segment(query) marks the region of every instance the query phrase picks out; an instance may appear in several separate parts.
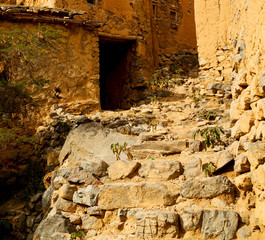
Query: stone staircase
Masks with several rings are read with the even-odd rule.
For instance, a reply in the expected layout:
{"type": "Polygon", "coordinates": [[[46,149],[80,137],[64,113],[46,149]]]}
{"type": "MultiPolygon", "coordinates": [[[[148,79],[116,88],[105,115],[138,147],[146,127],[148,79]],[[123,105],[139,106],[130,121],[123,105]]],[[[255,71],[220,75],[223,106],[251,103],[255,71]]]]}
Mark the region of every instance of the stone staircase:
{"type": "Polygon", "coordinates": [[[246,174],[238,175],[250,171],[249,163],[243,159],[234,159],[236,148],[230,138],[229,106],[231,94],[228,84],[207,84],[205,80],[202,85],[200,79],[187,79],[184,85],[175,88],[172,95],[156,103],[143,103],[127,111],[115,112],[104,112],[88,117],[89,121],[73,130],[69,135],[59,157],[60,167],[55,171],[42,200],[44,218],[34,233],[29,234],[27,239],[57,240],[88,239],[182,239],[192,240],[199,239],[219,239],[223,240],[238,239],[263,239],[253,229],[249,212],[253,207],[250,176],[246,174]],[[193,139],[192,134],[197,128],[220,126],[224,128],[223,139],[212,148],[206,148],[202,138],[193,139]],[[133,160],[128,160],[125,154],[121,153],[121,160],[116,161],[110,149],[110,143],[129,143],[133,160]],[[215,170],[207,172],[212,176],[206,177],[203,168],[211,163],[215,164],[215,170]]]}

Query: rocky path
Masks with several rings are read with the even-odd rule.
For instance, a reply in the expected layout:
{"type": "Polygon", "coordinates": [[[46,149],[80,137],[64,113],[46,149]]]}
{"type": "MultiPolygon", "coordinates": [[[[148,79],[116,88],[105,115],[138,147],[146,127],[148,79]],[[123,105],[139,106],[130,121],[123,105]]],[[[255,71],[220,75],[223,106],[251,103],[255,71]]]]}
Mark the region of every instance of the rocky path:
{"type": "Polygon", "coordinates": [[[254,205],[253,201],[252,184],[250,180],[250,165],[245,158],[235,158],[237,149],[231,137],[231,125],[229,117],[231,95],[229,84],[209,83],[199,78],[185,80],[183,85],[174,87],[170,96],[159,99],[148,104],[144,102],[128,111],[102,112],[86,117],[64,116],[59,107],[50,114],[55,119],[75,119],[79,124],[69,135],[59,155],[51,152],[48,157],[50,164],[60,163],[59,168],[51,174],[46,183],[47,189],[42,198],[44,217],[40,224],[34,221],[34,216],[29,215],[33,224],[27,227],[27,239],[42,240],[59,239],[63,240],[82,239],[177,239],[220,239],[224,240],[237,239],[263,239],[251,214],[254,205]],[[210,148],[206,146],[205,139],[199,136],[199,131],[195,141],[191,135],[198,129],[218,129],[218,126],[224,130],[220,140],[213,137],[210,148]],[[121,151],[120,160],[116,159],[110,148],[111,144],[123,145],[126,141],[128,150],[121,151]]]}

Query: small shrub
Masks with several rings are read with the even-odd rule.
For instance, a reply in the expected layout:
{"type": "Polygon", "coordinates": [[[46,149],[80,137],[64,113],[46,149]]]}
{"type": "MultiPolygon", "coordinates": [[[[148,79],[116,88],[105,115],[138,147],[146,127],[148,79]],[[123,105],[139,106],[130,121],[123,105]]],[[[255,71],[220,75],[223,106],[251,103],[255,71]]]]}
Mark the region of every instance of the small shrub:
{"type": "Polygon", "coordinates": [[[76,240],[78,238],[81,240],[82,240],[86,237],[85,234],[85,230],[78,230],[78,231],[71,233],[71,239],[69,240],[76,240]]]}
{"type": "Polygon", "coordinates": [[[111,144],[111,146],[110,147],[113,153],[116,157],[116,161],[121,160],[120,157],[120,156],[123,151],[126,155],[128,159],[128,160],[132,160],[133,158],[133,156],[130,150],[130,149],[127,148],[127,144],[126,142],[122,145],[118,144],[120,143],[111,144]]]}
{"type": "Polygon", "coordinates": [[[215,171],[216,167],[214,163],[212,162],[208,163],[206,163],[202,165],[202,169],[205,175],[205,177],[210,177],[212,176],[214,171],[215,171]]]}
{"type": "Polygon", "coordinates": [[[195,140],[197,134],[200,134],[201,137],[205,139],[204,142],[205,143],[207,147],[211,148],[214,147],[215,144],[221,140],[221,134],[224,134],[224,130],[220,127],[207,127],[203,129],[197,129],[197,130],[193,132],[192,136],[195,140]]]}

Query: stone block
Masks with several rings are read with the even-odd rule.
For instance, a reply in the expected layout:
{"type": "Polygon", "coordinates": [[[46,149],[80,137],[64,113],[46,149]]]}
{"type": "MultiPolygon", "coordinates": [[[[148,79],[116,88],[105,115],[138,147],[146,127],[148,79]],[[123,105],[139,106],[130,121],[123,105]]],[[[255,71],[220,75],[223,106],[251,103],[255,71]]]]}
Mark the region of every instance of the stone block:
{"type": "Polygon", "coordinates": [[[249,142],[245,142],[243,145],[244,149],[247,151],[246,154],[247,157],[250,164],[252,168],[258,168],[256,167],[260,164],[263,164],[265,161],[265,141],[260,141],[258,142],[251,143],[249,142]]]}
{"type": "Polygon", "coordinates": [[[93,216],[86,215],[82,215],[81,217],[82,221],[82,229],[89,230],[98,230],[102,229],[104,225],[103,220],[97,217],[93,216]]]}
{"type": "Polygon", "coordinates": [[[91,185],[89,185],[85,188],[81,188],[77,191],[74,193],[73,198],[73,202],[81,204],[88,206],[95,206],[97,203],[98,198],[99,188],[95,187],[91,185]]]}
{"type": "Polygon", "coordinates": [[[176,178],[182,174],[183,170],[182,166],[180,162],[175,160],[170,160],[166,161],[150,161],[141,163],[141,167],[140,167],[138,172],[141,177],[148,179],[155,179],[168,180],[176,178]]]}
{"type": "Polygon", "coordinates": [[[203,211],[202,208],[194,204],[192,208],[187,208],[184,210],[180,212],[179,216],[181,228],[186,232],[187,231],[195,231],[201,226],[202,216],[203,211]]]}
{"type": "Polygon", "coordinates": [[[85,170],[92,173],[94,175],[98,177],[102,177],[107,175],[107,170],[109,165],[105,162],[105,161],[97,159],[99,160],[90,160],[83,162],[81,162],[81,167],[85,170]]]}
{"type": "Polygon", "coordinates": [[[237,213],[232,211],[209,210],[208,210],[204,210],[203,215],[202,226],[201,231],[205,239],[208,239],[217,237],[221,240],[229,240],[234,238],[237,230],[239,217],[237,213]]]}
{"type": "Polygon", "coordinates": [[[253,125],[254,125],[254,116],[252,111],[251,110],[247,110],[249,111],[246,111],[241,115],[239,120],[237,121],[235,125],[232,129],[231,136],[237,138],[238,138],[248,133],[253,125]]]}
{"type": "Polygon", "coordinates": [[[223,176],[216,176],[214,177],[210,177],[201,179],[198,177],[190,180],[186,180],[180,187],[180,193],[183,197],[193,199],[213,198],[223,194],[230,195],[232,198],[234,195],[234,190],[235,190],[234,186],[230,181],[230,180],[223,176]]]}
{"type": "Polygon", "coordinates": [[[166,237],[169,238],[173,238],[178,237],[179,232],[178,221],[178,217],[177,213],[172,212],[152,211],[149,211],[145,212],[137,212],[135,216],[136,222],[136,233],[137,237],[142,238],[162,238],[166,237]]]}
{"type": "Polygon", "coordinates": [[[154,183],[114,183],[112,184],[105,184],[101,186],[99,194],[99,200],[98,205],[100,209],[110,210],[122,208],[152,207],[157,206],[168,206],[174,204],[178,195],[178,187],[172,184],[154,183]]]}
{"type": "Polygon", "coordinates": [[[135,172],[140,165],[141,164],[135,161],[116,161],[115,163],[110,165],[108,169],[108,173],[111,180],[115,180],[124,178],[128,177],[135,172]]]}
{"type": "Polygon", "coordinates": [[[184,175],[186,179],[191,179],[196,177],[202,174],[202,162],[200,158],[197,158],[195,157],[188,161],[184,168],[184,175]]]}
{"type": "Polygon", "coordinates": [[[77,205],[77,204],[67,200],[60,198],[58,198],[54,206],[57,210],[59,210],[67,212],[75,212],[77,205]]]}
{"type": "Polygon", "coordinates": [[[237,175],[241,174],[239,173],[244,173],[250,171],[250,164],[247,157],[245,153],[241,154],[240,154],[236,156],[235,161],[234,167],[234,171],[236,174],[237,175]]]}
{"type": "Polygon", "coordinates": [[[73,200],[73,195],[76,190],[77,192],[77,187],[74,185],[65,184],[60,188],[58,189],[58,193],[59,197],[67,200],[73,200]]]}

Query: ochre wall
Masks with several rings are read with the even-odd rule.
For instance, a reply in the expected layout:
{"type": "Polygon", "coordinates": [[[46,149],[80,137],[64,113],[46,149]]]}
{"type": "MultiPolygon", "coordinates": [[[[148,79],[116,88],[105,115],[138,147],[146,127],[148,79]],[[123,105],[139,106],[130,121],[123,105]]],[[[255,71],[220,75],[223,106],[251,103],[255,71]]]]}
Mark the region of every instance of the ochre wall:
{"type": "Polygon", "coordinates": [[[255,199],[255,208],[246,213],[242,213],[250,219],[250,224],[258,225],[264,232],[265,221],[264,210],[265,205],[264,162],[264,152],[263,145],[265,138],[265,110],[264,106],[265,96],[265,60],[264,56],[265,46],[265,32],[264,28],[265,14],[265,2],[258,0],[240,0],[236,1],[230,0],[217,1],[195,0],[195,17],[198,47],[201,69],[204,73],[204,77],[214,81],[231,83],[232,99],[230,110],[230,116],[233,126],[231,129],[231,134],[235,141],[236,150],[237,154],[235,160],[240,156],[246,156],[251,165],[251,180],[253,184],[253,191],[255,199]],[[251,150],[256,146],[258,150],[251,150]]]}
{"type": "MultiPolygon", "coordinates": [[[[44,91],[38,95],[39,101],[37,102],[41,105],[40,114],[44,114],[49,113],[50,109],[53,104],[63,104],[62,107],[68,111],[75,113],[88,112],[95,109],[99,109],[99,61],[98,38],[97,33],[92,31],[86,31],[81,27],[71,27],[67,28],[59,25],[47,25],[45,26],[61,30],[62,34],[66,37],[64,41],[67,42],[59,47],[61,52],[42,57],[41,61],[35,69],[36,73],[34,77],[42,76],[50,82],[44,87],[44,91]],[[60,89],[59,99],[56,96],[56,89],[60,89]]],[[[23,65],[15,66],[14,74],[19,78],[27,77],[27,70],[23,65]]],[[[32,29],[36,27],[36,24],[24,23],[15,22],[17,27],[22,28],[32,29]]],[[[14,24],[4,21],[0,21],[0,29],[6,29],[10,26],[14,26],[14,24]]]]}

